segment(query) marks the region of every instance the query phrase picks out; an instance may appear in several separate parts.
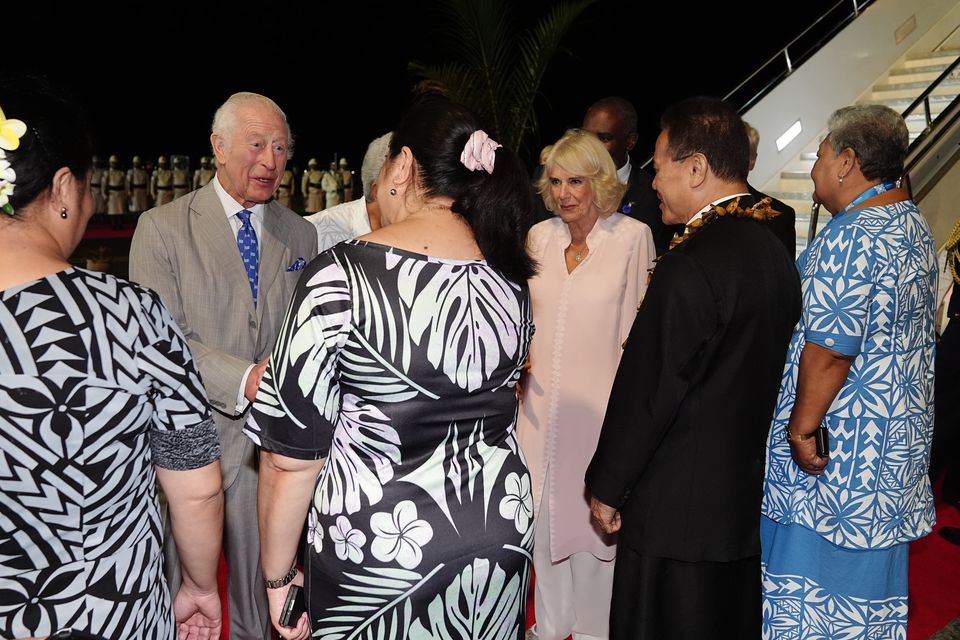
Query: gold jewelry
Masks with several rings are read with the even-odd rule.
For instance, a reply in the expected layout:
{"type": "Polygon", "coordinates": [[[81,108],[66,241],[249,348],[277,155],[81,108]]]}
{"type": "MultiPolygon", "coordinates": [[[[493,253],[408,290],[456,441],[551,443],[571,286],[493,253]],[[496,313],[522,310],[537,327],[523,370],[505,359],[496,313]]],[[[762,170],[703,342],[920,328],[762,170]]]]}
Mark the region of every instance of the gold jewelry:
{"type": "Polygon", "coordinates": [[[291,582],[296,576],[298,571],[296,566],[292,566],[288,573],[284,576],[275,580],[265,580],[266,589],[274,589],[280,588],[291,582]]]}
{"type": "Polygon", "coordinates": [[[751,207],[744,209],[739,206],[740,197],[733,199],[724,207],[717,205],[712,205],[710,209],[704,212],[701,217],[686,226],[682,235],[676,235],[670,240],[669,251],[687,241],[692,236],[705,226],[717,219],[728,216],[736,218],[750,218],[761,221],[768,221],[781,214],[771,207],[772,200],[769,196],[762,199],[751,207]]]}
{"type": "Polygon", "coordinates": [[[954,282],[960,284],[960,273],[958,273],[957,268],[960,263],[960,220],[955,225],[945,245],[946,253],[946,262],[951,272],[954,282]]]}
{"type": "MultiPolygon", "coordinates": [[[[589,251],[588,246],[584,245],[583,247],[577,250],[573,257],[576,263],[581,263],[584,258],[588,255],[589,251]]],[[[572,243],[568,247],[572,252],[573,248],[572,243]]]]}
{"type": "Polygon", "coordinates": [[[802,442],[814,438],[816,434],[816,429],[812,432],[805,434],[791,434],[791,433],[788,427],[785,427],[786,436],[788,441],[798,442],[802,442]]]}

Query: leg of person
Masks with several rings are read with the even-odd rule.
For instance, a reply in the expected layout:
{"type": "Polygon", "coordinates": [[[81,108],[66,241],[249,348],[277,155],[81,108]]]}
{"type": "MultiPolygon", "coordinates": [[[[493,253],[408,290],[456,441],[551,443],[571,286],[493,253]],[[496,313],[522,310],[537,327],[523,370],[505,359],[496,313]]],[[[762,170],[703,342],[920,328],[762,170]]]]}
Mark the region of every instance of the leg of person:
{"type": "Polygon", "coordinates": [[[807,528],[797,524],[785,525],[763,517],[761,521],[763,608],[762,636],[764,640],[774,640],[785,637],[906,638],[908,603],[908,542],[878,550],[857,550],[838,547],[807,528]]]}
{"type": "Polygon", "coordinates": [[[270,638],[270,621],[260,557],[256,502],[258,474],[254,462],[254,446],[249,446],[249,455],[245,455],[235,479],[224,491],[225,504],[224,549],[228,570],[228,598],[230,635],[231,639],[252,640],[265,640],[270,638]]]}
{"type": "Polygon", "coordinates": [[[574,607],[573,578],[570,568],[569,558],[556,562],[551,561],[550,542],[550,516],[549,512],[550,474],[548,470],[536,526],[533,556],[535,583],[534,591],[535,633],[536,640],[562,640],[572,633],[574,619],[574,607]]]}
{"type": "Polygon", "coordinates": [[[960,392],[960,321],[959,317],[949,323],[938,341],[934,368],[935,376],[935,413],[934,428],[930,456],[930,482],[935,486],[942,474],[943,481],[940,496],[944,501],[960,509],[960,392]]]}
{"type": "Polygon", "coordinates": [[[574,640],[597,640],[609,638],[610,606],[612,595],[614,568],[614,560],[607,561],[599,559],[590,553],[576,553],[569,560],[571,567],[575,620],[572,635],[574,640]]]}
{"type": "MultiPolygon", "coordinates": [[[[929,472],[931,483],[936,491],[938,481],[942,478],[939,497],[945,503],[960,509],[960,392],[960,318],[955,318],[949,323],[938,341],[934,368],[935,374],[935,414],[933,438],[931,443],[929,472]]],[[[944,526],[937,530],[940,536],[952,544],[960,546],[960,528],[944,526]]]]}
{"type": "Polygon", "coordinates": [[[741,640],[754,640],[761,625],[760,574],[760,560],[758,556],[732,562],[688,562],[642,555],[620,543],[615,566],[609,637],[613,640],[696,640],[719,637],[741,640]]]}

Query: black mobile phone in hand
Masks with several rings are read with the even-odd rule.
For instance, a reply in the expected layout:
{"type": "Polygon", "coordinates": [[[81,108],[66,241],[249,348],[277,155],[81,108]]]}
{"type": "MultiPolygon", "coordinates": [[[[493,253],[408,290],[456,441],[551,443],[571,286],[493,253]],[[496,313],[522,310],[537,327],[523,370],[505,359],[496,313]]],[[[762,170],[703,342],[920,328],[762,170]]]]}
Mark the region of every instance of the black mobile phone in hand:
{"type": "Polygon", "coordinates": [[[815,433],[816,454],[823,459],[829,457],[829,451],[830,447],[829,440],[829,432],[826,426],[820,425],[815,433]]]}
{"type": "Polygon", "coordinates": [[[302,587],[294,584],[290,586],[279,618],[279,625],[286,627],[295,627],[305,609],[304,593],[302,587]]]}

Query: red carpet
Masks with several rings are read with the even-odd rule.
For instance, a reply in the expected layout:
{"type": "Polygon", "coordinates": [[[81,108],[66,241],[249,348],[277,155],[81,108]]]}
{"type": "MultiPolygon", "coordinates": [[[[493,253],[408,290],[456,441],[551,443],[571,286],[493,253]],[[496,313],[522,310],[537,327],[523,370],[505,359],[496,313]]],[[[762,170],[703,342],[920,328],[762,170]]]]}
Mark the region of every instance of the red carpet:
{"type": "Polygon", "coordinates": [[[135,223],[128,221],[121,229],[113,229],[111,224],[107,223],[92,223],[88,225],[83,237],[84,240],[96,240],[127,239],[132,238],[135,228],[135,223]]]}
{"type": "MultiPolygon", "coordinates": [[[[933,533],[912,543],[910,549],[908,640],[926,640],[952,620],[960,616],[960,546],[952,545],[935,532],[942,526],[960,527],[960,510],[937,502],[937,524],[933,533]]],[[[532,577],[527,612],[527,628],[535,623],[533,590],[535,577],[532,577]]],[[[221,560],[219,589],[222,595],[226,595],[226,564],[221,560]]],[[[227,605],[224,599],[224,625],[220,639],[229,640],[229,631],[227,605]]]]}
{"type": "MultiPolygon", "coordinates": [[[[960,617],[960,546],[952,545],[936,533],[943,526],[960,527],[960,511],[939,501],[939,492],[937,492],[937,523],[934,530],[930,535],[911,543],[909,561],[909,612],[907,640],[926,640],[954,619],[960,617]]],[[[527,629],[535,623],[533,589],[535,579],[531,579],[531,592],[528,600],[527,629]]]]}
{"type": "Polygon", "coordinates": [[[943,526],[960,527],[960,510],[937,501],[937,523],[933,533],[912,543],[910,548],[908,640],[926,640],[932,634],[940,630],[953,619],[960,617],[960,546],[952,545],[936,533],[943,526]]]}
{"type": "Polygon", "coordinates": [[[221,599],[223,603],[223,622],[221,636],[221,640],[229,640],[229,622],[228,605],[226,597],[227,591],[227,567],[223,556],[221,556],[218,579],[218,587],[221,599]]]}

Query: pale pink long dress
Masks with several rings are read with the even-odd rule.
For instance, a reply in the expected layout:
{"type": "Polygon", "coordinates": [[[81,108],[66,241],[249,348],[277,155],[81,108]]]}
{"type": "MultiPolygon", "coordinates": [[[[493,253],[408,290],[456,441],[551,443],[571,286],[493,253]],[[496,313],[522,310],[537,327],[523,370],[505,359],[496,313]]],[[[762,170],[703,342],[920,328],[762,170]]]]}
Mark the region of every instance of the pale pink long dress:
{"type": "Polygon", "coordinates": [[[536,329],[530,349],[530,367],[518,420],[518,436],[532,475],[535,510],[539,508],[545,486],[550,523],[537,522],[537,527],[550,526],[550,557],[555,563],[577,552],[587,552],[604,561],[615,557],[615,544],[592,525],[583,476],[597,444],[609,394],[625,342],[646,287],[648,271],[656,254],[649,226],[634,219],[617,213],[599,219],[587,237],[588,256],[568,275],[563,254],[571,239],[567,226],[559,217],[536,224],[528,234],[528,247],[540,266],[539,273],[529,281],[536,329]]]}
{"type": "Polygon", "coordinates": [[[567,273],[563,250],[571,243],[567,226],[557,217],[534,226],[527,241],[541,271],[530,282],[536,331],[531,346],[531,367],[520,412],[518,428],[519,438],[531,471],[537,521],[533,557],[536,578],[535,605],[537,640],[606,640],[609,636],[609,616],[616,540],[592,526],[583,475],[596,447],[608,397],[621,356],[621,345],[628,334],[646,286],[648,269],[655,254],[651,232],[645,224],[619,214],[598,220],[587,238],[589,253],[571,274],[567,273]]]}

